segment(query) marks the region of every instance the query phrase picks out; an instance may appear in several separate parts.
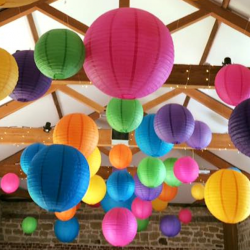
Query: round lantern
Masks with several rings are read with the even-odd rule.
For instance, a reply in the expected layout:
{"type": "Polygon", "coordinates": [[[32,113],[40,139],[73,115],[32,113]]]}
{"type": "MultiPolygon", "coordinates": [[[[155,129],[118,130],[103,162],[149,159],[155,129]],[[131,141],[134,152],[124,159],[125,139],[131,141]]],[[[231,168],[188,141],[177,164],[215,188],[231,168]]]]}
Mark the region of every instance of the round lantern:
{"type": "Polygon", "coordinates": [[[230,105],[236,106],[243,101],[249,98],[250,98],[250,88],[249,84],[250,80],[250,70],[242,65],[236,64],[231,64],[233,65],[228,65],[221,68],[219,72],[217,74],[215,80],[215,88],[217,93],[221,99],[221,100],[230,105]]]}
{"type": "Polygon", "coordinates": [[[90,180],[89,186],[86,193],[82,199],[82,201],[86,203],[91,205],[99,203],[104,197],[106,193],[106,184],[103,178],[97,175],[94,175],[90,180]]]}
{"type": "Polygon", "coordinates": [[[242,172],[239,168],[235,167],[231,167],[227,168],[235,171],[236,171],[240,173],[242,173],[242,172]]]}
{"type": "Polygon", "coordinates": [[[183,183],[190,183],[194,181],[198,178],[199,174],[199,167],[196,161],[192,158],[188,156],[184,157],[182,157],[176,161],[176,162],[174,165],[174,173],[177,179],[178,179],[183,183]]]}
{"type": "Polygon", "coordinates": [[[179,159],[175,158],[169,158],[163,161],[163,162],[165,166],[166,172],[166,177],[164,181],[166,183],[170,186],[175,187],[181,186],[182,182],[178,180],[174,174],[174,166],[175,162],[179,159]]]}
{"type": "Polygon", "coordinates": [[[132,211],[136,218],[141,219],[146,219],[151,216],[152,212],[152,205],[150,201],[144,201],[139,198],[135,198],[132,204],[132,208],[131,206],[132,211]]]}
{"type": "Polygon", "coordinates": [[[71,219],[75,216],[77,208],[76,207],[76,206],[68,210],[61,212],[55,212],[56,217],[60,220],[63,221],[67,221],[71,219]]]}
{"type": "Polygon", "coordinates": [[[250,214],[250,183],[246,176],[242,174],[235,171],[225,169],[227,170],[220,170],[211,175],[206,183],[205,188],[205,202],[210,212],[219,220],[225,223],[234,224],[238,223],[246,219],[250,214]]]}
{"type": "Polygon", "coordinates": [[[110,162],[112,165],[113,166],[118,169],[123,169],[127,167],[131,164],[132,158],[132,152],[129,147],[123,144],[117,144],[110,150],[109,157],[110,162]]]}
{"type": "Polygon", "coordinates": [[[6,97],[11,94],[11,93],[14,89],[17,83],[18,79],[18,67],[15,58],[6,51],[5,50],[0,48],[0,59],[1,57],[0,64],[0,100],[4,99],[6,97]]]}
{"type": "Polygon", "coordinates": [[[66,79],[74,75],[79,72],[83,65],[85,57],[85,48],[80,37],[77,34],[70,30],[64,29],[54,29],[49,31],[42,35],[36,44],[34,56],[35,62],[39,70],[45,75],[53,79],[66,79]]]}
{"type": "Polygon", "coordinates": [[[35,63],[34,58],[34,51],[28,50],[23,51],[19,51],[14,54],[13,55],[17,63],[19,71],[19,76],[17,84],[14,90],[11,94],[10,97],[14,100],[21,102],[26,102],[33,101],[43,96],[51,86],[52,79],[45,76],[40,72],[35,63]]]}
{"type": "Polygon", "coordinates": [[[167,104],[158,110],[155,117],[154,124],[155,131],[159,138],[167,142],[175,144],[179,144],[186,141],[190,138],[193,133],[195,125],[194,119],[191,113],[188,109],[181,105],[177,104],[167,104]]]}
{"type": "Polygon", "coordinates": [[[182,209],[179,213],[179,220],[184,224],[189,224],[192,220],[192,214],[190,210],[188,209],[182,209]]]}
{"type": "Polygon", "coordinates": [[[31,234],[36,230],[37,226],[37,220],[33,217],[26,217],[22,222],[21,227],[22,225],[22,229],[25,234],[31,234]]]}
{"type": "Polygon", "coordinates": [[[14,8],[23,6],[31,4],[38,1],[39,0],[0,0],[0,7],[3,8],[14,8]]]}
{"type": "Polygon", "coordinates": [[[79,202],[76,206],[76,210],[80,209],[81,205],[81,202],[79,202]]]}
{"type": "Polygon", "coordinates": [[[155,132],[154,127],[154,123],[155,115],[153,114],[149,114],[143,118],[142,122],[135,132],[135,139],[138,146],[142,152],[150,156],[155,157],[160,157],[166,154],[172,150],[173,146],[173,144],[164,142],[159,138],[155,132]]]}
{"type": "Polygon", "coordinates": [[[165,183],[163,183],[163,186],[162,191],[158,198],[163,201],[168,202],[174,199],[176,196],[178,192],[178,188],[176,187],[172,187],[168,185],[165,183]]]}
{"type": "Polygon", "coordinates": [[[107,181],[107,191],[111,198],[115,200],[116,201],[125,201],[129,199],[133,194],[135,189],[135,184],[133,178],[128,172],[124,171],[115,171],[117,172],[113,172],[109,177],[107,181]]]}
{"type": "Polygon", "coordinates": [[[136,219],[137,221],[137,232],[145,231],[146,230],[149,223],[149,219],[139,220],[141,219],[136,219]]]}
{"type": "Polygon", "coordinates": [[[111,96],[123,99],[134,99],[146,96],[156,91],[166,81],[170,74],[174,63],[174,53],[173,42],[169,31],[163,23],[156,17],[148,12],[139,9],[131,8],[119,8],[108,12],[99,17],[90,27],[85,35],[84,42],[87,51],[84,67],[86,74],[96,87],[105,93],[111,96]]]}
{"type": "Polygon", "coordinates": [[[193,185],[191,189],[191,193],[194,199],[196,200],[200,200],[204,199],[204,186],[202,184],[198,183],[197,183],[193,185]]]}
{"type": "Polygon", "coordinates": [[[143,117],[143,109],[141,103],[137,100],[125,100],[115,98],[111,99],[107,107],[106,114],[109,125],[114,129],[122,133],[128,133],[134,130],[139,126],[142,121],[143,117]]]}
{"type": "Polygon", "coordinates": [[[33,159],[29,169],[27,181],[29,193],[34,202],[44,209],[53,212],[60,212],[65,211],[77,205],[85,194],[88,188],[90,176],[88,164],[84,156],[77,150],[75,148],[63,145],[51,145],[41,150],[33,159]]]}
{"type": "Polygon", "coordinates": [[[176,216],[172,215],[167,215],[163,217],[160,222],[160,229],[163,235],[164,235],[168,237],[174,237],[178,235],[181,229],[181,224],[179,220],[176,216]]]}
{"type": "Polygon", "coordinates": [[[167,208],[168,204],[168,202],[163,201],[157,198],[156,199],[152,201],[152,206],[154,210],[159,212],[163,211],[167,208]]]}
{"type": "Polygon", "coordinates": [[[71,220],[66,221],[62,221],[58,220],[55,222],[54,229],[55,234],[57,239],[61,242],[65,243],[69,243],[75,240],[76,237],[78,236],[80,227],[79,224],[78,220],[76,218],[72,218],[71,220]]]}
{"type": "Polygon", "coordinates": [[[53,135],[53,143],[58,144],[62,144],[71,146],[79,150],[85,157],[89,157],[94,150],[97,146],[99,138],[99,134],[97,126],[93,120],[89,117],[87,115],[78,113],[73,113],[75,114],[70,114],[63,117],[57,124],[54,130],[53,135]]]}
{"type": "Polygon", "coordinates": [[[32,160],[37,153],[42,149],[46,147],[44,144],[38,143],[36,143],[29,146],[23,151],[20,159],[20,163],[22,170],[26,175],[28,174],[28,170],[30,166],[32,160]]]}
{"type": "Polygon", "coordinates": [[[138,176],[139,179],[142,184],[150,188],[154,188],[160,186],[163,182],[166,176],[166,173],[164,165],[162,161],[156,158],[148,157],[146,157],[139,163],[137,172],[138,176]]]}
{"type": "Polygon", "coordinates": [[[98,171],[101,165],[101,155],[100,151],[97,146],[92,153],[87,157],[87,161],[89,166],[90,173],[90,177],[93,177],[98,171]]]}
{"type": "Polygon", "coordinates": [[[1,187],[4,192],[8,194],[13,193],[18,189],[20,182],[19,177],[14,173],[8,173],[4,175],[1,180],[1,187]]]}
{"type": "Polygon", "coordinates": [[[102,231],[105,238],[110,244],[114,246],[123,247],[127,245],[132,242],[136,235],[137,231],[137,222],[135,217],[132,213],[132,212],[125,208],[113,208],[113,209],[106,213],[102,222],[102,231]]]}

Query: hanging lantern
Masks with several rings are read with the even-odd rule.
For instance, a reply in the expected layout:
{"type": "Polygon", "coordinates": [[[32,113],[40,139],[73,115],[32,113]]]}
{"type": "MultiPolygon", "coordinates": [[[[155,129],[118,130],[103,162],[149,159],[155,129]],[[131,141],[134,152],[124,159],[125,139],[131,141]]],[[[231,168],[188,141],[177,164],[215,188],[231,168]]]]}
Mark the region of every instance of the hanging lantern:
{"type": "Polygon", "coordinates": [[[231,167],[227,168],[235,171],[236,171],[240,173],[242,173],[242,172],[239,168],[235,167],[231,167]]]}
{"type": "Polygon", "coordinates": [[[166,173],[166,177],[164,181],[167,184],[172,187],[177,187],[181,185],[182,183],[182,182],[178,180],[174,174],[174,166],[175,162],[179,159],[175,158],[167,158],[167,159],[163,161],[164,165],[165,165],[166,173]]]}
{"type": "Polygon", "coordinates": [[[193,133],[195,125],[194,119],[191,113],[188,109],[181,105],[177,104],[167,104],[158,110],[155,117],[154,124],[155,131],[159,138],[166,142],[175,144],[179,144],[186,141],[190,138],[193,133]]]}
{"type": "Polygon", "coordinates": [[[192,220],[192,214],[190,210],[188,209],[182,209],[179,213],[179,220],[184,224],[189,224],[192,220]]]}
{"type": "Polygon", "coordinates": [[[99,134],[97,126],[93,120],[89,117],[87,115],[78,113],[73,113],[75,114],[70,114],[63,117],[57,124],[54,130],[53,135],[53,144],[62,144],[66,145],[71,146],[79,150],[85,157],[89,157],[94,150],[97,146],[99,138],[99,134]]]}
{"type": "Polygon", "coordinates": [[[167,236],[168,237],[174,237],[178,235],[181,230],[181,224],[179,220],[176,216],[172,215],[167,215],[163,217],[160,222],[160,229],[163,235],[167,236]]]}
{"type": "Polygon", "coordinates": [[[75,216],[77,208],[76,207],[76,206],[68,210],[61,212],[55,212],[55,216],[60,220],[63,221],[67,221],[71,219],[75,216]]]}
{"type": "Polygon", "coordinates": [[[158,198],[163,201],[168,202],[174,199],[176,196],[178,192],[178,188],[176,187],[172,187],[168,185],[165,183],[163,183],[163,186],[162,191],[158,198]]]}
{"type": "Polygon", "coordinates": [[[150,156],[155,157],[160,157],[168,153],[172,150],[173,146],[173,144],[164,142],[159,138],[155,132],[154,127],[154,123],[155,115],[153,114],[149,114],[143,118],[142,122],[135,132],[135,139],[138,146],[142,152],[150,156]]]}
{"type": "Polygon", "coordinates": [[[137,219],[137,232],[141,232],[146,230],[149,223],[149,219],[147,219],[141,220],[137,218],[136,221],[137,219]]]}
{"type": "Polygon", "coordinates": [[[193,185],[191,189],[191,193],[194,199],[196,200],[200,200],[204,199],[204,186],[202,184],[198,183],[197,183],[193,185]]]}
{"type": "Polygon", "coordinates": [[[154,210],[159,212],[163,211],[167,208],[168,204],[168,202],[163,201],[157,198],[156,199],[152,201],[152,206],[154,210]]]}
{"type": "Polygon", "coordinates": [[[85,57],[85,48],[80,37],[77,34],[70,30],[64,29],[54,29],[49,31],[42,35],[36,44],[34,56],[36,65],[41,72],[48,77],[55,79],[66,79],[74,75],[79,72],[83,65],[85,57]]]}
{"type": "Polygon", "coordinates": [[[139,126],[142,121],[143,117],[143,109],[141,103],[137,100],[125,100],[115,98],[111,99],[107,107],[106,114],[109,125],[114,129],[122,133],[128,133],[134,130],[139,126]]]}
{"type": "Polygon", "coordinates": [[[87,157],[87,161],[89,166],[90,173],[90,177],[93,177],[98,171],[101,165],[101,155],[100,151],[97,146],[92,153],[87,157]]]}
{"type": "Polygon", "coordinates": [[[33,217],[26,217],[22,222],[21,226],[24,233],[27,234],[31,234],[36,230],[37,226],[37,220],[33,217]]]}
{"type": "Polygon", "coordinates": [[[14,89],[17,83],[18,79],[18,67],[14,57],[8,53],[8,52],[3,49],[0,48],[0,59],[1,57],[0,64],[0,100],[2,100],[6,97],[11,94],[11,93],[14,89]]]}
{"type": "Polygon", "coordinates": [[[205,202],[210,212],[219,220],[225,223],[234,224],[238,223],[246,219],[250,214],[250,183],[246,176],[233,170],[226,170],[220,170],[211,175],[206,183],[205,188],[205,202]]]}
{"type": "Polygon", "coordinates": [[[110,150],[109,154],[109,158],[111,165],[118,169],[123,169],[127,167],[131,164],[132,160],[132,152],[129,147],[123,144],[117,144],[110,150]]]}
{"type": "Polygon", "coordinates": [[[152,213],[152,205],[150,201],[144,201],[139,198],[135,198],[132,204],[132,208],[131,206],[132,212],[136,218],[141,219],[146,219],[150,217],[152,213]]]}
{"type": "Polygon", "coordinates": [[[23,6],[31,4],[36,2],[39,0],[0,0],[0,7],[3,8],[14,8],[23,6]]]}
{"type": "Polygon", "coordinates": [[[1,180],[1,188],[5,193],[10,194],[15,192],[19,187],[20,181],[18,176],[14,173],[8,173],[4,175],[1,180]]]}
{"type": "Polygon", "coordinates": [[[119,8],[108,12],[99,17],[89,28],[84,39],[84,43],[86,47],[86,59],[84,65],[85,72],[94,85],[102,91],[107,94],[114,97],[124,99],[134,99],[146,96],[156,91],[166,81],[170,74],[174,63],[174,51],[173,42],[169,31],[163,23],[156,17],[148,12],[139,9],[131,8],[119,8]]]}

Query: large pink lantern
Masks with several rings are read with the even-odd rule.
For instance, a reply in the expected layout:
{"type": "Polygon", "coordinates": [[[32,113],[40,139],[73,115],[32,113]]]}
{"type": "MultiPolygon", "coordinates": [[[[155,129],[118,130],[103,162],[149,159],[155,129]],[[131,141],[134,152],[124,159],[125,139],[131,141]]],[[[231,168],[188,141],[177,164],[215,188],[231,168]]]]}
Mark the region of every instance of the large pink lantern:
{"type": "Polygon", "coordinates": [[[180,158],[175,162],[174,167],[174,174],[178,180],[179,180],[183,183],[190,183],[196,180],[199,175],[199,167],[196,161],[192,158],[188,156],[180,158]]]}
{"type": "Polygon", "coordinates": [[[184,224],[189,224],[192,220],[192,214],[190,210],[188,209],[182,209],[179,213],[179,220],[184,224]]]}
{"type": "Polygon", "coordinates": [[[137,221],[135,217],[131,211],[125,208],[113,208],[113,209],[106,213],[102,222],[102,231],[105,238],[111,245],[116,246],[123,247],[131,243],[135,237],[137,232],[137,221]]]}
{"type": "Polygon", "coordinates": [[[132,211],[136,218],[141,219],[141,220],[146,219],[150,216],[151,216],[152,212],[152,203],[150,201],[146,201],[142,200],[139,198],[135,198],[133,202],[131,207],[132,211]]]}
{"type": "Polygon", "coordinates": [[[86,49],[86,57],[84,67],[86,74],[96,87],[105,93],[111,96],[122,99],[132,99],[144,97],[155,91],[162,86],[169,76],[173,67],[174,57],[174,51],[173,42],[169,31],[163,23],[155,16],[143,10],[132,8],[120,8],[108,12],[99,17],[90,27],[87,32],[84,41],[86,49]]]}
{"type": "Polygon", "coordinates": [[[13,193],[18,189],[20,181],[18,176],[16,174],[12,173],[7,173],[9,174],[6,174],[2,177],[1,182],[1,187],[4,192],[8,194],[13,193]]]}

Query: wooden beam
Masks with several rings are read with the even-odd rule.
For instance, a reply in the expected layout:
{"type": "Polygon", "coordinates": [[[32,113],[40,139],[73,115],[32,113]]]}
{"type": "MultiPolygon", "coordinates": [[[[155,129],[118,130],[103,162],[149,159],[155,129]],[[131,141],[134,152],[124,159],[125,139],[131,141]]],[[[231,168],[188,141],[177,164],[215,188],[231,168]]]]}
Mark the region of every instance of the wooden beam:
{"type": "Polygon", "coordinates": [[[37,30],[34,20],[32,13],[31,13],[27,15],[27,18],[29,25],[33,38],[33,39],[36,44],[39,39],[39,36],[37,30]]]}
{"type": "Polygon", "coordinates": [[[26,190],[19,188],[19,189],[14,192],[15,193],[8,194],[4,193],[1,189],[0,192],[0,198],[1,200],[10,199],[17,199],[15,198],[20,199],[31,200],[31,198],[27,190],[26,190]]]}
{"type": "Polygon", "coordinates": [[[62,112],[58,99],[56,92],[53,92],[52,95],[54,104],[56,108],[58,115],[58,116],[60,120],[63,116],[62,112]]]}
{"type": "Polygon", "coordinates": [[[223,0],[222,7],[222,8],[227,9],[230,3],[230,0],[223,0]]]}
{"type": "Polygon", "coordinates": [[[238,250],[238,233],[237,224],[229,224],[223,223],[223,227],[224,243],[224,250],[238,250]]]}
{"type": "Polygon", "coordinates": [[[126,7],[130,7],[130,0],[119,0],[119,8],[126,7]]]}
{"type": "Polygon", "coordinates": [[[88,115],[89,117],[95,121],[96,120],[100,118],[100,113],[99,113],[95,111],[95,112],[92,113],[88,115]]]}
{"type": "Polygon", "coordinates": [[[109,154],[110,150],[109,150],[105,147],[99,147],[99,150],[104,154],[109,157],[109,154]]]}
{"type": "Polygon", "coordinates": [[[186,97],[183,104],[184,107],[187,107],[189,103],[191,98],[188,96],[186,96],[186,97]]]}

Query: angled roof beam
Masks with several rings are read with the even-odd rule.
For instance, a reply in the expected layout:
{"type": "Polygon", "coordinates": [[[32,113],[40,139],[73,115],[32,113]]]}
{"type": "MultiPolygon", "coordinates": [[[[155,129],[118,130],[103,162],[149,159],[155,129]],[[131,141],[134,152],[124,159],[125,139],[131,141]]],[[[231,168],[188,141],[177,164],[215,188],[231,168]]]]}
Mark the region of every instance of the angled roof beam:
{"type": "Polygon", "coordinates": [[[32,13],[31,13],[27,15],[27,18],[31,32],[33,37],[34,43],[38,43],[37,42],[39,39],[39,37],[35,23],[32,13]]]}
{"type": "Polygon", "coordinates": [[[119,0],[119,8],[126,7],[130,7],[130,0],[119,0]]]}

